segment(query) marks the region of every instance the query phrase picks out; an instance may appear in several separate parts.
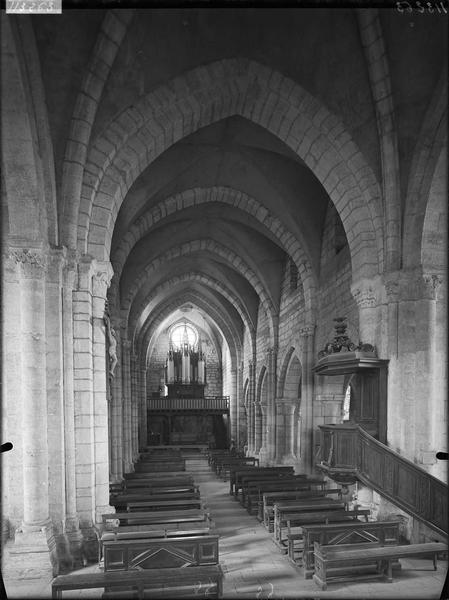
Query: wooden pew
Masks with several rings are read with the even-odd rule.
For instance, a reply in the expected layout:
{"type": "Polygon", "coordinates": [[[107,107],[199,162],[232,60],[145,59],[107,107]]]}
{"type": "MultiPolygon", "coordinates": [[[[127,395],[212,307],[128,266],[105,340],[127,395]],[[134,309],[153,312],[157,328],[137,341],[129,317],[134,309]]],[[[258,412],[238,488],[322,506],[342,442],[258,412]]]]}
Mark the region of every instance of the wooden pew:
{"type": "Polygon", "coordinates": [[[286,473],[274,471],[259,475],[256,473],[250,473],[241,477],[240,498],[238,494],[238,498],[241,504],[246,507],[248,503],[248,497],[251,492],[255,493],[259,486],[275,487],[288,482],[304,486],[309,486],[311,485],[304,474],[295,475],[291,473],[286,473]]]}
{"type": "Polygon", "coordinates": [[[258,503],[262,500],[264,492],[280,490],[306,491],[319,490],[323,490],[326,484],[324,480],[320,478],[307,478],[297,475],[291,478],[289,477],[274,480],[249,480],[241,495],[244,496],[244,504],[249,514],[257,514],[258,510],[258,503]]]}
{"type": "Polygon", "coordinates": [[[221,457],[219,456],[227,457],[225,456],[232,457],[230,456],[239,457],[244,457],[244,456],[243,452],[236,452],[232,453],[229,449],[210,449],[207,451],[208,465],[212,467],[215,457],[221,457]]]}
{"type": "Polygon", "coordinates": [[[113,484],[118,490],[121,486],[123,490],[132,489],[140,487],[163,487],[186,486],[195,486],[194,480],[192,475],[186,473],[172,477],[170,475],[166,476],[164,474],[160,474],[156,477],[150,473],[146,474],[141,473],[142,477],[125,479],[119,484],[113,484]]]}
{"type": "Polygon", "coordinates": [[[274,504],[274,528],[273,537],[275,542],[282,551],[287,551],[287,546],[284,545],[283,530],[287,525],[287,520],[293,520],[295,514],[298,515],[301,513],[321,510],[322,511],[342,510],[346,507],[343,502],[339,502],[332,499],[328,498],[326,502],[311,502],[306,500],[293,503],[274,504]]]}
{"type": "MultiPolygon", "coordinates": [[[[302,532],[303,539],[302,564],[304,577],[307,579],[312,577],[314,570],[314,542],[316,541],[321,545],[330,545],[352,543],[365,543],[367,542],[376,543],[382,546],[399,545],[399,520],[391,520],[387,521],[368,521],[370,522],[355,521],[348,523],[330,523],[327,525],[302,525],[302,532]]],[[[294,552],[293,546],[289,551],[289,557],[293,562],[297,562],[294,552]]]]}
{"type": "Polygon", "coordinates": [[[179,452],[167,452],[163,453],[147,452],[139,452],[139,460],[144,461],[149,461],[166,462],[183,460],[182,454],[178,451],[179,452]]]}
{"type": "Polygon", "coordinates": [[[180,460],[166,461],[144,461],[135,463],[134,469],[136,473],[147,473],[156,472],[160,473],[162,472],[166,473],[171,472],[181,472],[185,471],[185,459],[178,459],[180,460]]]}
{"type": "Polygon", "coordinates": [[[174,586],[192,586],[192,596],[196,595],[203,598],[220,598],[222,594],[222,583],[223,575],[220,565],[210,565],[202,567],[194,567],[187,569],[182,569],[182,579],[180,579],[180,569],[162,569],[121,571],[86,573],[73,573],[66,575],[60,575],[52,580],[52,599],[62,598],[63,591],[73,590],[103,588],[110,590],[116,590],[118,598],[173,598],[179,596],[174,586]],[[131,588],[131,592],[122,591],[124,587],[131,588]]]}
{"type": "Polygon", "coordinates": [[[206,507],[204,501],[199,498],[190,499],[185,497],[184,499],[172,500],[165,500],[162,502],[150,499],[150,500],[127,502],[126,504],[128,512],[135,512],[148,511],[152,512],[172,510],[193,510],[195,509],[200,510],[206,507]]]}
{"type": "Polygon", "coordinates": [[[117,528],[115,531],[105,531],[101,537],[101,542],[108,541],[117,541],[131,539],[154,538],[188,537],[195,536],[208,535],[214,532],[214,528],[206,525],[202,526],[195,526],[195,528],[189,528],[184,524],[177,523],[175,527],[169,528],[167,523],[165,528],[151,528],[151,526],[126,526],[117,528]]]}
{"type": "Polygon", "coordinates": [[[354,581],[365,579],[382,578],[391,583],[393,579],[392,572],[392,562],[401,558],[422,557],[430,556],[433,560],[433,569],[437,570],[437,553],[447,551],[447,544],[435,542],[418,544],[391,546],[382,547],[375,545],[368,545],[363,548],[349,549],[348,546],[334,545],[320,546],[319,542],[314,542],[314,558],[315,572],[312,579],[320,586],[322,590],[327,590],[327,583],[354,581]]]}
{"type": "Polygon", "coordinates": [[[118,510],[125,509],[129,502],[142,502],[149,501],[158,502],[162,504],[169,500],[178,500],[199,499],[201,494],[197,491],[177,492],[166,492],[157,494],[147,493],[143,487],[143,491],[136,493],[125,493],[110,496],[110,505],[114,506],[118,510]]]}
{"type": "Polygon", "coordinates": [[[181,477],[187,478],[192,477],[191,473],[186,472],[184,469],[179,471],[150,472],[135,472],[125,473],[123,476],[125,480],[131,480],[146,479],[147,480],[175,478],[177,479],[181,477]]]}
{"type": "Polygon", "coordinates": [[[230,493],[238,500],[238,493],[242,485],[241,478],[247,476],[255,474],[254,475],[253,479],[262,478],[258,476],[263,476],[272,473],[277,473],[279,477],[290,475],[294,475],[294,468],[291,466],[286,466],[284,467],[243,467],[245,468],[237,467],[231,467],[230,472],[230,493]]]}
{"type": "Polygon", "coordinates": [[[170,511],[151,511],[127,512],[106,513],[102,515],[102,519],[104,526],[109,522],[117,521],[122,525],[135,525],[139,526],[146,525],[155,525],[177,523],[191,523],[210,522],[209,512],[203,511],[187,510],[183,511],[179,510],[170,511]]]}
{"type": "Polygon", "coordinates": [[[284,504],[290,502],[294,504],[303,500],[307,500],[313,503],[327,502],[329,498],[335,495],[340,500],[340,488],[331,488],[323,490],[284,490],[273,492],[264,492],[262,496],[262,501],[259,501],[259,508],[258,519],[262,521],[267,530],[271,533],[274,531],[274,504],[284,504]]]}
{"type": "Polygon", "coordinates": [[[199,486],[192,484],[170,486],[154,486],[150,484],[149,485],[133,486],[128,487],[128,486],[113,487],[110,491],[110,498],[125,494],[139,494],[149,496],[154,496],[164,494],[191,493],[199,493],[199,486]]]}
{"type": "Polygon", "coordinates": [[[234,457],[228,457],[220,459],[215,462],[215,471],[217,475],[226,481],[229,474],[229,472],[232,467],[249,465],[250,466],[259,466],[259,459],[254,457],[246,457],[242,458],[234,457]]]}
{"type": "Polygon", "coordinates": [[[285,516],[287,525],[287,537],[288,551],[293,544],[292,554],[294,555],[294,549],[295,541],[302,541],[303,538],[302,527],[306,525],[315,524],[327,524],[335,522],[348,522],[360,520],[361,516],[366,523],[368,519],[371,510],[358,508],[353,510],[319,510],[318,506],[318,510],[301,513],[296,512],[290,515],[286,512],[285,516]],[[297,532],[293,532],[293,527],[301,529],[297,532]]]}
{"type": "Polygon", "coordinates": [[[209,535],[191,536],[153,537],[110,540],[103,540],[104,571],[125,571],[136,569],[158,569],[186,567],[194,567],[212,564],[218,564],[219,558],[218,534],[207,534],[209,535]]]}

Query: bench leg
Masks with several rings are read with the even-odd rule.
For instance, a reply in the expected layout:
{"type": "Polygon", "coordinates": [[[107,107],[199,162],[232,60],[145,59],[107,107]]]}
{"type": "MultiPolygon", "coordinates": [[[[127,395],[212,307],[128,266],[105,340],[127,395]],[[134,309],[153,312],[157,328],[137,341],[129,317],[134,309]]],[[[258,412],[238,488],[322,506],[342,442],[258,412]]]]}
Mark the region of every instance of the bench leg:
{"type": "Polygon", "coordinates": [[[392,571],[392,559],[387,559],[386,562],[386,574],[387,582],[391,583],[393,582],[392,571]]]}
{"type": "Polygon", "coordinates": [[[434,570],[437,570],[437,556],[436,552],[433,556],[433,562],[434,570]]]}

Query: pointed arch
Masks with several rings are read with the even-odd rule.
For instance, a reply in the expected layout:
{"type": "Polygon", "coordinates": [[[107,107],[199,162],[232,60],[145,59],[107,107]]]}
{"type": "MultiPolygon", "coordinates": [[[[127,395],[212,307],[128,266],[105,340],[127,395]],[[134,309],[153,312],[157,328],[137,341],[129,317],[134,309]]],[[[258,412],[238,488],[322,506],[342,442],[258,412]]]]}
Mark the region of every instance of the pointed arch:
{"type": "Polygon", "coordinates": [[[281,74],[257,62],[245,59],[227,59],[196,68],[152,92],[135,105],[123,111],[93,143],[86,166],[78,223],[79,250],[103,259],[109,255],[113,227],[121,204],[130,186],[151,162],[174,143],[202,127],[232,115],[240,115],[262,126],[282,140],[300,156],[321,182],[339,212],[346,231],[356,278],[362,268],[365,276],[381,273],[383,262],[383,245],[380,188],[372,170],[339,119],[299,85],[281,74]]]}

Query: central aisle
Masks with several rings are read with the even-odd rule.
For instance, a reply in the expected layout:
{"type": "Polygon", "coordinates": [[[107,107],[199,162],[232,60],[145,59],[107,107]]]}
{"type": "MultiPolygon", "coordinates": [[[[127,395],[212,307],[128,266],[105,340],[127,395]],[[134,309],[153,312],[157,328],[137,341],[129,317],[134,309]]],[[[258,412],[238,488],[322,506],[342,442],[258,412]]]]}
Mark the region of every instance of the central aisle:
{"type": "Polygon", "coordinates": [[[445,563],[441,561],[437,572],[428,570],[431,561],[421,561],[424,569],[420,569],[420,561],[403,561],[402,576],[391,583],[371,581],[348,585],[334,584],[326,591],[321,591],[311,579],[305,580],[300,569],[291,564],[285,555],[282,555],[272,541],[271,536],[255,517],[250,515],[229,493],[229,482],[220,480],[210,469],[205,457],[191,458],[186,455],[186,470],[191,472],[200,489],[201,497],[205,500],[220,537],[219,544],[220,563],[224,573],[223,598],[244,598],[257,600],[290,598],[352,598],[356,599],[365,598],[414,598],[439,599],[443,585],[445,563]],[[407,569],[408,563],[413,569],[407,569]]]}

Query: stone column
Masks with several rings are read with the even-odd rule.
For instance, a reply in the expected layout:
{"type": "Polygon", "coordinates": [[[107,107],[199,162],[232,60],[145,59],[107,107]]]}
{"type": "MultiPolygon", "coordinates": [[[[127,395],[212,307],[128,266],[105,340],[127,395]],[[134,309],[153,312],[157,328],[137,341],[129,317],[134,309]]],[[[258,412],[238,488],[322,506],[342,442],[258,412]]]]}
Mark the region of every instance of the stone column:
{"type": "Polygon", "coordinates": [[[239,449],[242,449],[246,442],[247,445],[248,435],[247,426],[245,412],[245,400],[243,392],[243,362],[240,363],[237,373],[237,402],[238,406],[237,411],[237,433],[236,444],[239,449]]]}
{"type": "Polygon", "coordinates": [[[139,408],[140,412],[139,419],[139,449],[144,450],[147,445],[148,441],[147,406],[146,391],[146,387],[147,369],[141,365],[139,368],[140,394],[140,399],[139,408]]]}
{"type": "Polygon", "coordinates": [[[393,411],[399,426],[393,430],[389,429],[389,441],[394,439],[394,445],[402,453],[432,474],[444,480],[447,480],[446,465],[436,460],[435,453],[442,448],[447,448],[447,387],[446,340],[447,333],[444,295],[443,276],[435,273],[424,273],[419,269],[402,273],[401,283],[399,317],[399,346],[398,371],[394,377],[399,377],[401,382],[399,398],[389,398],[393,405],[389,410],[389,417],[393,411]]]}
{"type": "Polygon", "coordinates": [[[276,400],[275,402],[277,384],[276,377],[276,371],[278,348],[279,347],[275,346],[267,350],[267,379],[266,383],[267,389],[267,396],[268,400],[267,407],[266,428],[267,432],[266,448],[267,458],[269,462],[274,460],[275,454],[275,448],[276,430],[275,426],[276,410],[276,400]]]}
{"type": "Polygon", "coordinates": [[[111,412],[112,424],[111,457],[112,461],[111,470],[112,481],[117,482],[121,481],[123,477],[124,459],[123,422],[124,418],[123,409],[122,376],[122,360],[120,328],[112,323],[116,333],[117,347],[117,357],[118,361],[115,369],[114,376],[111,382],[111,412]]]}
{"type": "Polygon", "coordinates": [[[123,471],[126,473],[134,470],[132,451],[131,409],[131,389],[130,366],[130,358],[131,342],[122,334],[122,340],[121,344],[122,350],[122,395],[123,417],[123,471]]]}
{"type": "Polygon", "coordinates": [[[382,337],[381,332],[381,326],[378,308],[381,302],[383,294],[383,287],[380,278],[376,277],[368,280],[361,280],[351,285],[351,290],[352,294],[358,306],[359,312],[359,341],[362,343],[368,343],[373,345],[377,348],[382,337]]]}
{"type": "Polygon", "coordinates": [[[68,251],[63,271],[62,306],[62,343],[63,365],[64,415],[65,474],[65,510],[66,514],[65,527],[66,536],[73,561],[74,568],[82,567],[82,537],[79,527],[79,521],[76,510],[75,439],[74,377],[73,354],[74,348],[73,303],[72,297],[75,284],[77,268],[76,259],[76,254],[68,251]]]}
{"type": "Polygon", "coordinates": [[[21,527],[16,531],[14,545],[9,551],[4,571],[4,575],[11,575],[15,569],[20,576],[21,569],[29,577],[51,577],[53,573],[52,561],[56,560],[55,546],[49,514],[48,475],[47,412],[46,375],[45,314],[45,284],[46,258],[41,249],[30,249],[16,248],[10,250],[11,257],[19,264],[20,282],[20,296],[15,300],[20,304],[21,326],[21,382],[23,405],[21,424],[22,437],[23,501],[23,519],[21,527]]]}
{"type": "Polygon", "coordinates": [[[254,404],[254,451],[256,454],[260,453],[263,441],[263,432],[262,428],[263,422],[263,415],[260,402],[255,401],[254,404]]]}
{"type": "Polygon", "coordinates": [[[1,454],[1,474],[2,478],[1,493],[2,524],[11,534],[19,526],[23,519],[23,476],[22,417],[24,401],[22,386],[21,319],[21,303],[20,260],[15,251],[5,249],[3,258],[2,281],[2,292],[1,296],[2,304],[3,349],[2,360],[3,392],[1,421],[3,442],[11,441],[15,451],[1,454]]]}
{"type": "Polygon", "coordinates": [[[237,370],[234,366],[231,370],[231,376],[230,389],[231,393],[230,402],[230,437],[236,441],[236,446],[238,443],[238,407],[239,399],[237,387],[238,386],[237,375],[237,370]]]}
{"type": "Polygon", "coordinates": [[[108,436],[108,420],[109,414],[107,392],[107,378],[109,374],[109,362],[106,349],[106,329],[104,319],[107,290],[110,284],[113,273],[113,269],[109,262],[102,262],[96,261],[93,279],[92,309],[93,325],[93,345],[94,417],[95,503],[95,523],[100,524],[102,521],[101,514],[113,511],[109,505],[109,459],[108,436]]]}
{"type": "Polygon", "coordinates": [[[301,458],[300,468],[302,472],[312,473],[314,469],[313,465],[314,459],[314,447],[315,439],[313,428],[313,394],[314,392],[312,368],[314,364],[314,351],[315,325],[311,324],[305,326],[300,329],[300,336],[302,352],[301,363],[302,367],[301,390],[301,423],[298,423],[297,431],[300,436],[298,443],[298,448],[301,458]]]}
{"type": "Polygon", "coordinates": [[[255,454],[255,412],[254,408],[255,394],[255,365],[254,361],[250,360],[249,363],[249,379],[248,402],[248,451],[249,455],[255,454]]]}
{"type": "Polygon", "coordinates": [[[137,367],[138,355],[135,353],[131,353],[130,358],[131,391],[131,425],[132,435],[131,439],[133,462],[137,461],[139,456],[139,446],[138,442],[139,432],[139,402],[140,398],[138,388],[138,378],[137,367]]]}
{"type": "Polygon", "coordinates": [[[93,363],[93,325],[92,302],[92,279],[96,263],[88,256],[82,256],[78,263],[78,278],[73,295],[73,362],[74,384],[75,439],[76,509],[79,518],[81,531],[83,535],[83,550],[92,559],[97,555],[97,541],[94,529],[95,515],[95,449],[94,412],[93,363]]]}
{"type": "Polygon", "coordinates": [[[63,568],[67,565],[71,565],[72,559],[70,555],[68,540],[65,535],[66,513],[66,476],[65,427],[64,386],[63,327],[62,305],[63,269],[66,259],[66,249],[55,248],[48,251],[45,296],[46,383],[47,397],[47,418],[48,444],[51,449],[48,476],[51,483],[49,487],[49,507],[56,543],[58,564],[63,568]]]}
{"type": "MultiPolygon", "coordinates": [[[[256,415],[258,414],[257,407],[260,414],[260,442],[259,455],[261,464],[267,465],[268,455],[267,447],[268,433],[268,419],[269,409],[268,405],[260,402],[258,402],[256,408],[256,415]]],[[[256,427],[256,433],[258,430],[256,427]]]]}
{"type": "Polygon", "coordinates": [[[294,418],[296,407],[296,403],[290,399],[282,398],[276,399],[276,462],[290,465],[295,463],[297,459],[295,452],[295,422],[294,418]]]}

